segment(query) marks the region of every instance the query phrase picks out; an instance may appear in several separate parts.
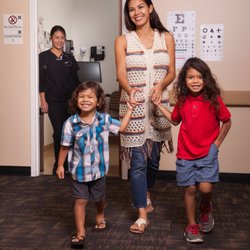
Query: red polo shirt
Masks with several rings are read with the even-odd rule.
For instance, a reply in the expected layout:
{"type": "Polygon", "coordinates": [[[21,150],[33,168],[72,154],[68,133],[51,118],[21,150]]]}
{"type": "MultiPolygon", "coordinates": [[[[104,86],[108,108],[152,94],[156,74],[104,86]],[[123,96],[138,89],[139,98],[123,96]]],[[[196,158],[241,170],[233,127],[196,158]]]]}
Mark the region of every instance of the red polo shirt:
{"type": "Polygon", "coordinates": [[[210,145],[214,142],[218,135],[220,130],[220,122],[224,122],[230,119],[231,115],[229,111],[225,105],[220,97],[218,97],[219,107],[219,111],[216,116],[215,110],[211,105],[209,101],[205,100],[202,95],[195,97],[189,95],[181,108],[177,105],[175,106],[173,111],[171,117],[173,121],[181,121],[181,123],[178,138],[177,157],[182,159],[191,160],[197,159],[203,157],[207,155],[209,151],[210,145]]]}

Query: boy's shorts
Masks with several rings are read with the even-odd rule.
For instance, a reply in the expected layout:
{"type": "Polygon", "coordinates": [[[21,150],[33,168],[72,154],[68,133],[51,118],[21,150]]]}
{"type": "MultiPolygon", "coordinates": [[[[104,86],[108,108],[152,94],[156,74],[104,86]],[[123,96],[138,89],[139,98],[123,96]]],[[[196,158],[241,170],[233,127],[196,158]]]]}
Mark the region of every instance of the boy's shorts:
{"type": "Polygon", "coordinates": [[[177,185],[180,186],[192,186],[198,184],[196,183],[205,182],[213,183],[219,181],[219,172],[218,153],[218,149],[216,145],[212,144],[209,151],[208,155],[204,157],[194,160],[189,160],[177,159],[176,162],[176,173],[177,185]]]}
{"type": "Polygon", "coordinates": [[[103,200],[105,196],[105,192],[106,176],[105,176],[101,178],[93,181],[87,182],[78,182],[74,180],[73,181],[72,185],[73,197],[77,199],[84,199],[89,201],[93,201],[95,202],[103,200]]]}

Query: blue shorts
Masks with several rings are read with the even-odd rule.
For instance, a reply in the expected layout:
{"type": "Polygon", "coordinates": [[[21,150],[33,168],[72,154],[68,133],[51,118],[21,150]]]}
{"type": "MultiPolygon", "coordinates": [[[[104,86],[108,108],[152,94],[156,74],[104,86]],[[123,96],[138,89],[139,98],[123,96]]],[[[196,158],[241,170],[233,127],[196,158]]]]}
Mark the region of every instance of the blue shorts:
{"type": "Polygon", "coordinates": [[[216,145],[212,144],[209,150],[209,152],[207,156],[197,159],[193,160],[189,160],[177,159],[176,162],[176,173],[177,185],[180,186],[191,186],[201,182],[207,182],[211,183],[218,182],[219,180],[219,172],[218,153],[218,149],[216,145]]]}

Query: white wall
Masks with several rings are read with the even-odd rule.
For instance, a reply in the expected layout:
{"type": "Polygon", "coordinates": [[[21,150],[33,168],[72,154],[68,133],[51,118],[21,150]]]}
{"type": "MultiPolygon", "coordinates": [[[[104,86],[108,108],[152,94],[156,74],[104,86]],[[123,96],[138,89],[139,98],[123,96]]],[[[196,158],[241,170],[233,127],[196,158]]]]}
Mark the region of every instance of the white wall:
{"type": "Polygon", "coordinates": [[[114,48],[114,42],[115,38],[119,35],[119,0],[107,0],[103,1],[97,0],[86,1],[80,0],[74,0],[74,6],[73,29],[73,37],[75,49],[75,55],[78,60],[88,61],[90,53],[90,46],[102,45],[105,46],[105,57],[104,61],[101,61],[102,77],[102,87],[106,93],[110,93],[118,89],[118,84],[116,80],[114,48]],[[80,47],[85,47],[88,49],[86,55],[83,57],[80,56],[80,47]]]}
{"type": "Polygon", "coordinates": [[[119,0],[107,0],[103,1],[97,0],[50,0],[38,0],[38,16],[43,17],[44,29],[49,32],[52,26],[57,24],[62,25],[65,29],[67,34],[67,38],[74,40],[75,54],[76,60],[89,61],[90,46],[102,45],[105,46],[106,57],[101,63],[103,82],[102,87],[107,94],[118,89],[118,84],[116,81],[114,53],[114,40],[119,34],[120,27],[119,18],[119,0]],[[82,57],[80,54],[80,47],[85,47],[88,49],[86,55],[82,57]]]}
{"type": "MultiPolygon", "coordinates": [[[[61,25],[65,28],[67,35],[67,39],[70,39],[74,41],[75,55],[76,59],[80,61],[88,61],[90,54],[90,46],[102,45],[105,46],[105,57],[104,61],[101,61],[102,79],[102,86],[106,94],[118,90],[118,84],[116,80],[114,48],[114,40],[119,34],[119,0],[107,0],[103,1],[97,0],[52,0],[38,0],[38,16],[43,18],[44,30],[49,32],[52,26],[57,25],[55,24],[61,25]],[[88,49],[86,54],[82,57],[80,54],[80,47],[85,47],[88,49]]],[[[45,115],[44,144],[45,145],[52,143],[52,128],[47,115],[45,115]]]]}
{"type": "Polygon", "coordinates": [[[43,17],[43,21],[44,29],[45,31],[50,32],[51,28],[55,25],[60,25],[64,27],[68,36],[69,40],[72,35],[72,18],[74,14],[73,6],[74,2],[74,0],[39,0],[37,1],[38,13],[38,17],[43,17]]]}
{"type": "Polygon", "coordinates": [[[207,1],[203,0],[181,0],[175,1],[153,0],[154,5],[163,23],[167,26],[167,11],[194,11],[196,15],[195,53],[196,56],[200,57],[200,24],[224,24],[224,57],[222,61],[209,61],[207,62],[213,72],[217,77],[220,84],[224,90],[232,90],[236,91],[245,90],[250,90],[249,82],[247,81],[249,68],[249,53],[245,53],[249,48],[250,28],[249,30],[250,17],[249,13],[250,7],[250,0],[213,0],[207,1]]]}

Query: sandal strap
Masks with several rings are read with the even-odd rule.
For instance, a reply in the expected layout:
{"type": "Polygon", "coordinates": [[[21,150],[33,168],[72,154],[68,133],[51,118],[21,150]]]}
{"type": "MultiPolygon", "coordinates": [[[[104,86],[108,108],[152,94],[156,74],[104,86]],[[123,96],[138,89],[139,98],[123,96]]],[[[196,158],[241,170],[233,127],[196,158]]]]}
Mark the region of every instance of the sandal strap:
{"type": "Polygon", "coordinates": [[[106,225],[108,223],[106,221],[102,221],[102,222],[96,224],[97,226],[102,225],[106,225]]]}
{"type": "Polygon", "coordinates": [[[78,240],[78,241],[86,239],[85,238],[85,236],[81,236],[73,235],[72,238],[72,242],[74,240],[78,240]]]}
{"type": "Polygon", "coordinates": [[[143,218],[138,218],[135,222],[134,224],[137,224],[139,227],[140,229],[140,226],[144,224],[146,227],[148,225],[148,221],[147,221],[143,218]]]}

